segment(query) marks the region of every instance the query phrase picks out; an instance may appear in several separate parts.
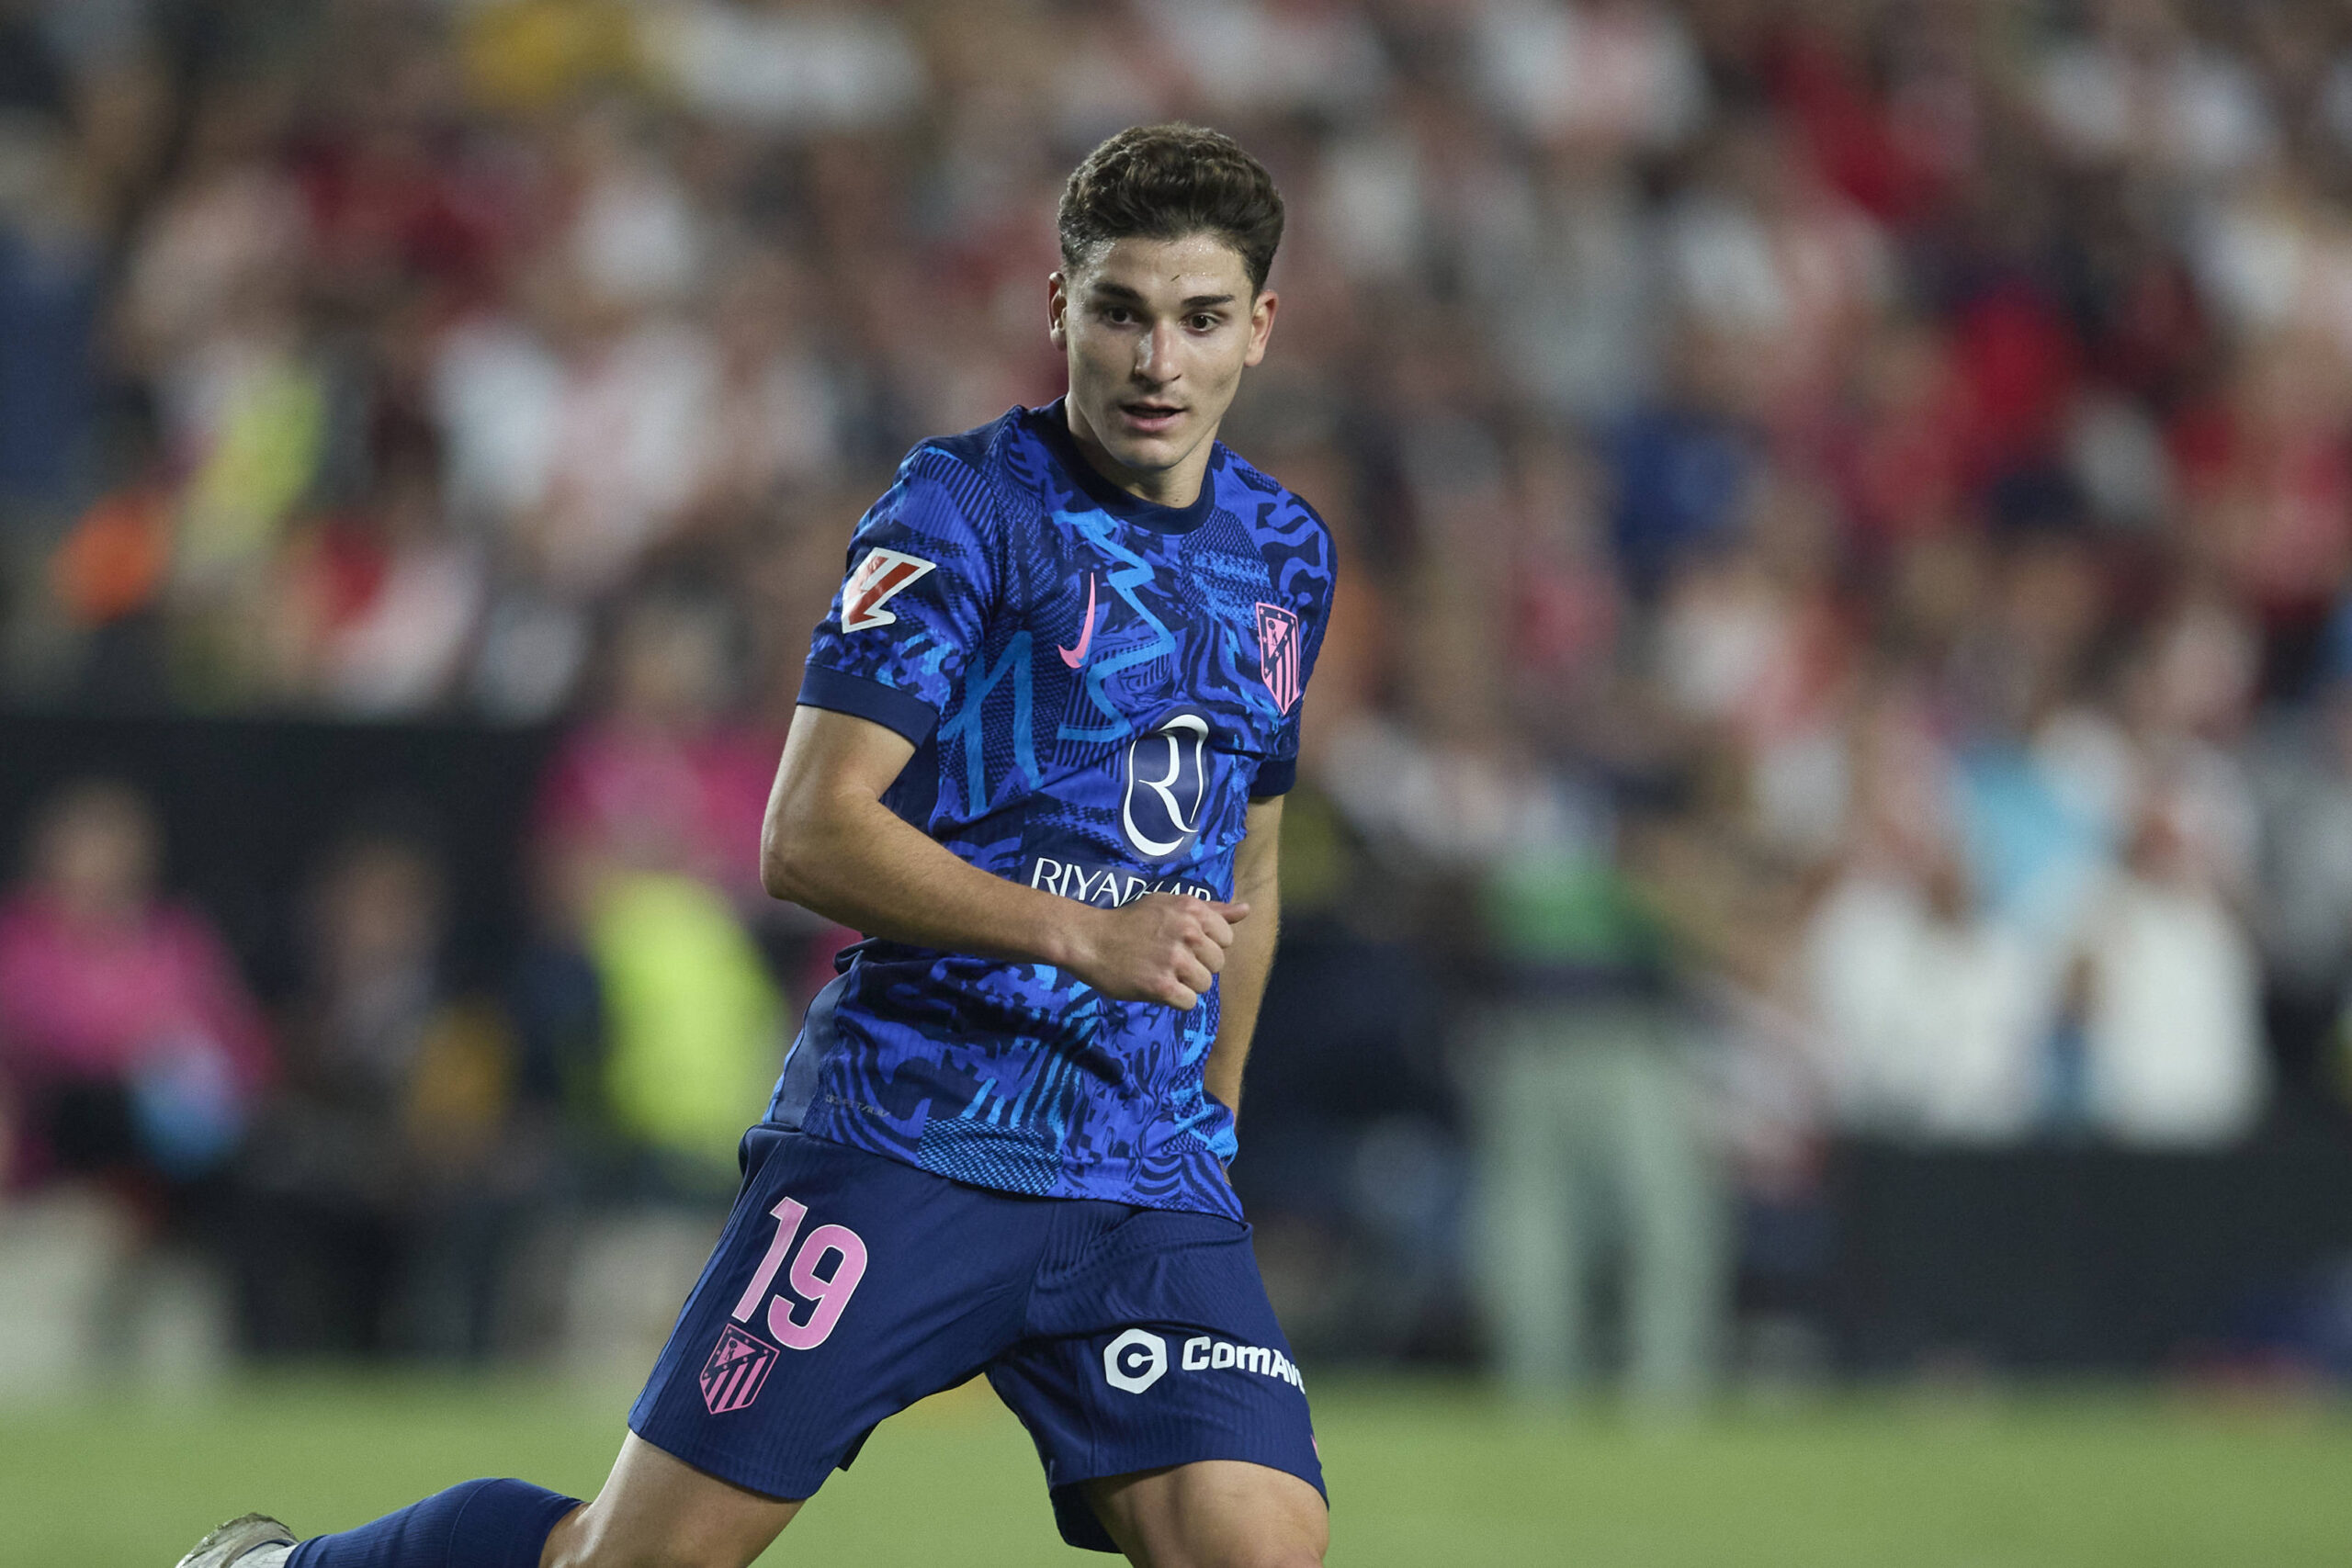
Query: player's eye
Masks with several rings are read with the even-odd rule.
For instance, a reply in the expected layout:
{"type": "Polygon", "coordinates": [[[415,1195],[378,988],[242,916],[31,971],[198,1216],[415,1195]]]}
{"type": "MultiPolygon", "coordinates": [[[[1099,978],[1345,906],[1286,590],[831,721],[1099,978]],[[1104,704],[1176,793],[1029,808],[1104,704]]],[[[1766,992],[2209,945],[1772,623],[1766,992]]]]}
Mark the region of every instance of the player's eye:
{"type": "Polygon", "coordinates": [[[1219,318],[1213,313],[1202,312],[1191,317],[1191,324],[1193,330],[1204,333],[1214,330],[1219,324],[1219,318]]]}
{"type": "Polygon", "coordinates": [[[1133,319],[1133,312],[1125,306],[1105,306],[1099,310],[1102,320],[1109,324],[1117,325],[1128,324],[1133,319]]]}

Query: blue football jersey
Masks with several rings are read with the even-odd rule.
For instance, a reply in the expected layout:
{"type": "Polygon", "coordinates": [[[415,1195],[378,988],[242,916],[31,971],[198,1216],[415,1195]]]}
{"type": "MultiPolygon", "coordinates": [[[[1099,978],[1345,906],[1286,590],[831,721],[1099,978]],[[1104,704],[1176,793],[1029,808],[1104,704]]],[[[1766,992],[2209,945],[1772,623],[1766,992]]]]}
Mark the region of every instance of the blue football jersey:
{"type": "MultiPolygon", "coordinates": [[[[1249,801],[1286,792],[1295,773],[1300,702],[1327,625],[1335,571],[1330,534],[1309,506],[1218,444],[1195,503],[1177,509],[1143,502],[1102,479],[1080,457],[1058,402],[916,447],[853,536],[844,583],[815,636],[799,701],[886,724],[917,747],[884,803],[967,862],[1023,885],[1108,908],[1155,891],[1227,899],[1249,801]]],[[[842,972],[814,1000],[784,1069],[766,1119],[987,1188],[1239,1215],[1221,1165],[1237,1152],[1231,1113],[1204,1092],[1202,1069],[1220,1017],[1216,987],[1193,1010],[1109,998],[1055,965],[977,958],[869,939],[843,954],[842,972]]]]}

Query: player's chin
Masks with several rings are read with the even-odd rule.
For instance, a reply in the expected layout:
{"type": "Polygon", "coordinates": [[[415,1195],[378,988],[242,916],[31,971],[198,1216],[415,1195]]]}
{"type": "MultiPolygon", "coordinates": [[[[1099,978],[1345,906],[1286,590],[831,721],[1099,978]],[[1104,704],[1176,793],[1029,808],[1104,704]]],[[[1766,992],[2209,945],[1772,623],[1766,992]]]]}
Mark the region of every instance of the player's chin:
{"type": "Polygon", "coordinates": [[[1106,444],[1123,467],[1140,473],[1157,473],[1178,466],[1197,443],[1188,422],[1165,431],[1144,433],[1123,429],[1114,442],[1106,444]]]}

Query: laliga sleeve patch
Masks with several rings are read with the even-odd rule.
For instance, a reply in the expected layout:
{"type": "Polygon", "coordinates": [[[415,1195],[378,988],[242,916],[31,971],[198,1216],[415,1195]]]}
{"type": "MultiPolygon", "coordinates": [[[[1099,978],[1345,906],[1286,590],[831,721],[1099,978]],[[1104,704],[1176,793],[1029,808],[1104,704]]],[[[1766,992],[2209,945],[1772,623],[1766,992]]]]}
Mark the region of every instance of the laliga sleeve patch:
{"type": "Polygon", "coordinates": [[[876,547],[869,551],[851,575],[843,590],[841,626],[843,632],[854,632],[896,623],[897,615],[882,607],[892,598],[936,568],[933,561],[891,549],[876,547]]]}

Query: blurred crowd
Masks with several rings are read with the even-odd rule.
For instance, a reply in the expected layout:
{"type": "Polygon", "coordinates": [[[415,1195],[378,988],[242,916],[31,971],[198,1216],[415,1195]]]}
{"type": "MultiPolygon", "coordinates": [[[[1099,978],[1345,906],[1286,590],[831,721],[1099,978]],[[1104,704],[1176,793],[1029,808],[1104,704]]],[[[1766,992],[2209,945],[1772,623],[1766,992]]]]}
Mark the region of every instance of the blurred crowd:
{"type": "MultiPolygon", "coordinates": [[[[2225,1149],[2280,1113],[2340,1115],[2352,1078],[2342,1019],[2352,964],[2352,16],[2323,0],[0,0],[0,688],[17,707],[570,726],[544,792],[535,872],[547,936],[492,1006],[435,993],[432,857],[400,835],[355,838],[321,874],[314,984],[266,1024],[195,913],[119,914],[152,830],[120,791],[85,790],[53,808],[0,932],[0,1055],[21,1102],[56,1082],[113,1081],[115,1131],[166,1173],[280,1119],[244,1189],[381,1213],[460,1190],[420,1248],[460,1273],[537,1146],[502,1118],[579,1115],[572,1062],[595,1060],[605,1120],[649,1148],[710,1147],[722,1102],[745,1114],[822,931],[764,937],[750,827],[850,525],[908,446],[1059,390],[1043,325],[1055,200],[1069,167],[1111,130],[1174,117],[1228,129],[1270,164],[1289,201],[1279,331],[1227,434],[1331,520],[1345,565],[1284,848],[1289,930],[1238,1178],[1308,1342],[1321,1313],[1391,1351],[1446,1340],[1448,1280],[1481,1278],[1530,1382],[1558,1380],[1578,1323],[1515,1310],[1588,1251],[1574,1214],[1614,1206],[1632,1365],[1670,1391],[1714,1355],[1729,1271],[1799,1268],[1824,1146],[1838,1133],[1978,1148],[2049,1139],[2225,1149]]],[[[55,1158],[19,1125],[18,1182],[55,1158]]]]}

